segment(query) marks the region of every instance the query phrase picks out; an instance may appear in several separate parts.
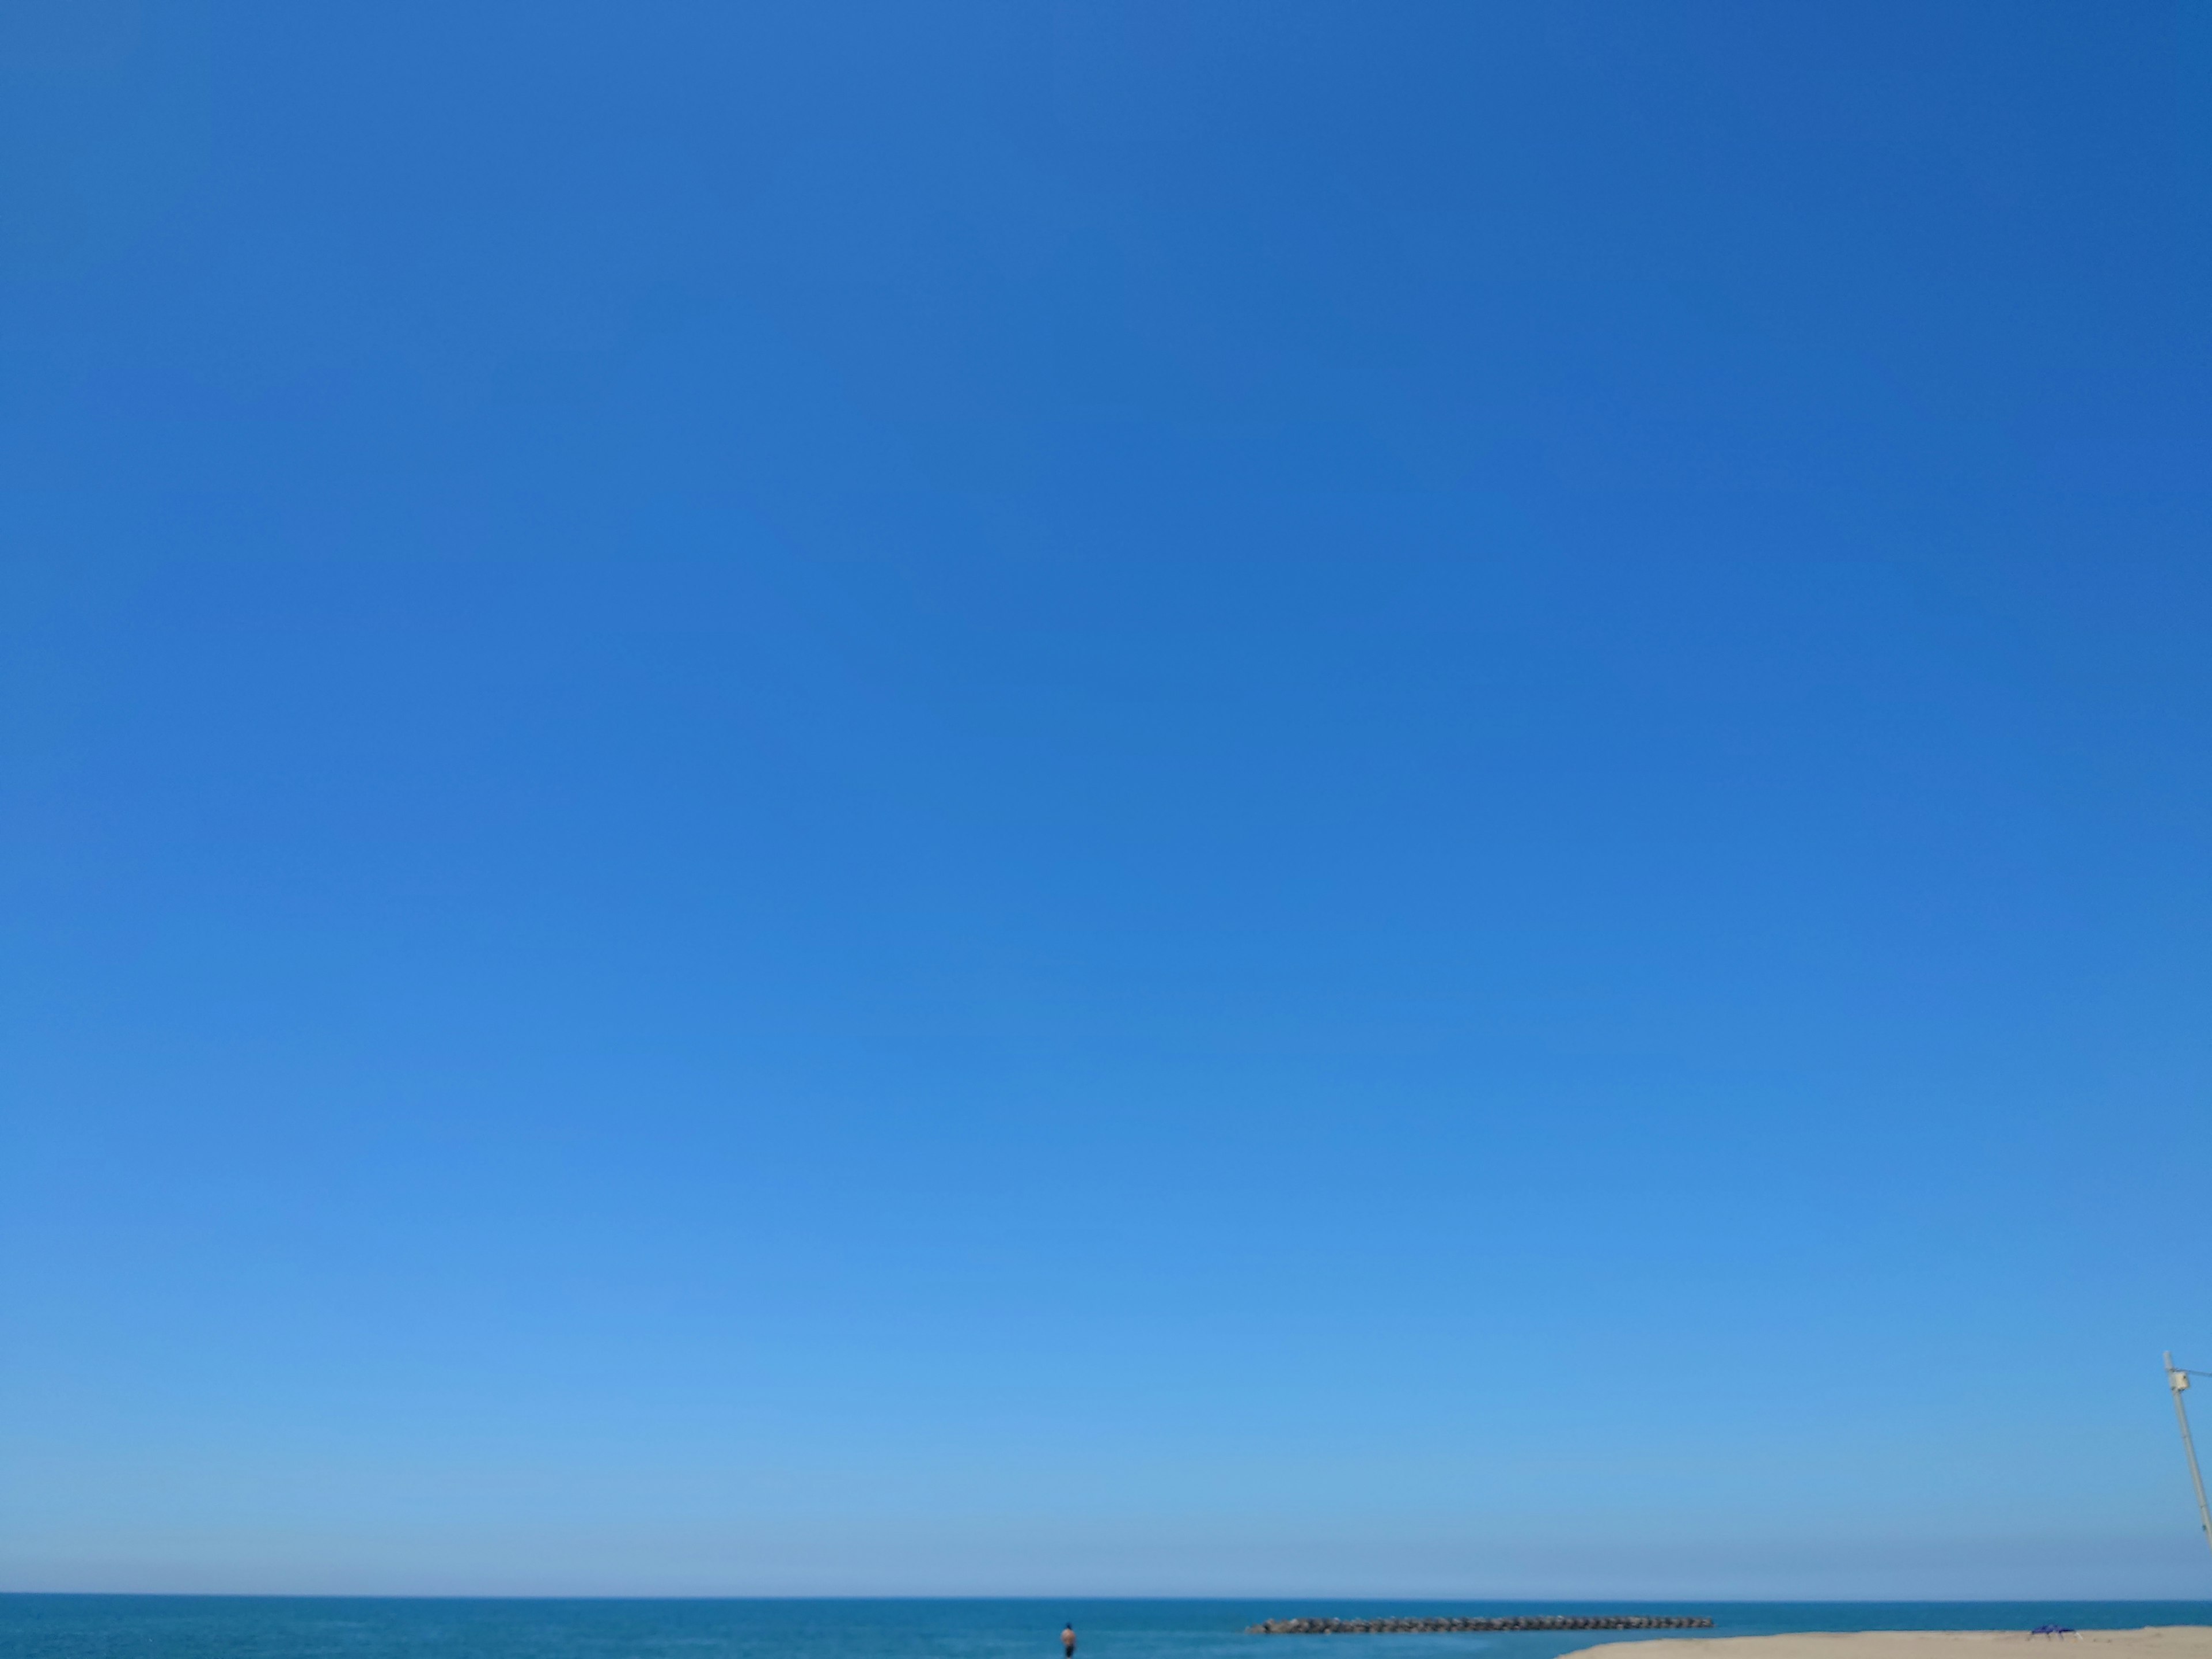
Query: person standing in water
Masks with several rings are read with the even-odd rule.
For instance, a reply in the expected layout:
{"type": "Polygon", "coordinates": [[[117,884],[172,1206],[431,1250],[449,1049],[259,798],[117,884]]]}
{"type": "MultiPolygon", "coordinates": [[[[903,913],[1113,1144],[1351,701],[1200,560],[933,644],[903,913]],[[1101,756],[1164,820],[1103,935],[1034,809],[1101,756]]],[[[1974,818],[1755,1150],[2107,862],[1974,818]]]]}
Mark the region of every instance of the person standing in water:
{"type": "Polygon", "coordinates": [[[1064,1653],[1064,1659],[1073,1659],[1077,1644],[1077,1635],[1071,1621],[1065,1626],[1060,1634],[1064,1653]]]}

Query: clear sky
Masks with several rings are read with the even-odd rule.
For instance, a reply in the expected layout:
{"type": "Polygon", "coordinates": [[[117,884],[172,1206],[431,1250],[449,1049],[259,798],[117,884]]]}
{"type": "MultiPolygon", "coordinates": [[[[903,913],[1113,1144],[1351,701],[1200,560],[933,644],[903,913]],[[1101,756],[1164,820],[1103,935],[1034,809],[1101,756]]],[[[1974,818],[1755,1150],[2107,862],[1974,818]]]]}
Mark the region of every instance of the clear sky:
{"type": "Polygon", "coordinates": [[[1006,3],[146,5],[39,1],[0,23],[0,643],[5,819],[0,1094],[0,1588],[647,1592],[1416,1592],[1547,1595],[2212,1595],[2158,1356],[2212,1364],[2206,1196],[2212,1115],[2212,12],[2167,4],[1006,3]]]}

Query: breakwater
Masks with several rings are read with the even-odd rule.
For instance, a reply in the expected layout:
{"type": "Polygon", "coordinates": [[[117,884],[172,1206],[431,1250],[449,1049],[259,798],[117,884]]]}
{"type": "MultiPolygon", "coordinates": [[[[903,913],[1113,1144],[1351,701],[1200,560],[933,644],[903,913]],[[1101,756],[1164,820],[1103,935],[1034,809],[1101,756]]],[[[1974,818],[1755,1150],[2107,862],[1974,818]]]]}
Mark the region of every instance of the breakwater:
{"type": "Polygon", "coordinates": [[[1477,1617],[1344,1619],[1311,1617],[1272,1620],[1248,1627],[1246,1633],[1316,1635],[1541,1631],[1681,1629],[1712,1628],[1713,1621],[1708,1617],[1666,1615],[1569,1614],[1477,1617]]]}

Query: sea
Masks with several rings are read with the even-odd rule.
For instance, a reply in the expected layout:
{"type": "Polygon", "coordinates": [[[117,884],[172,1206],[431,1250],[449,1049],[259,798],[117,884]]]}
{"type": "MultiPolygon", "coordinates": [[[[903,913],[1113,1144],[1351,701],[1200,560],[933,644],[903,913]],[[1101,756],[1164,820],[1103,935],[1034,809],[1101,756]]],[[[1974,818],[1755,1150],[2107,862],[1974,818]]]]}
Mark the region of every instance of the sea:
{"type": "Polygon", "coordinates": [[[1549,1659],[1597,1643],[1688,1634],[1739,1635],[1881,1629],[2130,1628],[2150,1625],[2212,1624],[2212,1601],[1858,1602],[1553,1602],[1341,1600],[1288,1597],[1265,1600],[702,1599],[672,1600],[443,1599],[106,1595],[0,1594],[0,1659],[1061,1659],[1058,1633],[1064,1621],[1077,1626],[1080,1659],[1549,1659]],[[1267,1618],[1312,1614],[1351,1618],[1607,1613],[1697,1613],[1714,1620],[1711,1632],[1575,1632],[1335,1637],[1246,1635],[1245,1627],[1267,1618]]]}

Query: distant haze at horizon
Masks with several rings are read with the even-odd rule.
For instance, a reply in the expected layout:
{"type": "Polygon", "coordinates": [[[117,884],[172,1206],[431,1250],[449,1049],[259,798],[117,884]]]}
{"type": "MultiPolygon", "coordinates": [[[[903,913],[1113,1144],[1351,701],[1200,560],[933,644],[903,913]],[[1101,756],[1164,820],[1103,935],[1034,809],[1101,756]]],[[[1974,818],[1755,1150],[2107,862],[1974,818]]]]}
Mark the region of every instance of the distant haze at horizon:
{"type": "Polygon", "coordinates": [[[2159,1353],[2212,1366],[2204,1239],[2212,1085],[2212,6],[1078,4],[228,7],[26,0],[0,31],[0,1590],[1759,1598],[2212,1597],[2159,1353]]]}

